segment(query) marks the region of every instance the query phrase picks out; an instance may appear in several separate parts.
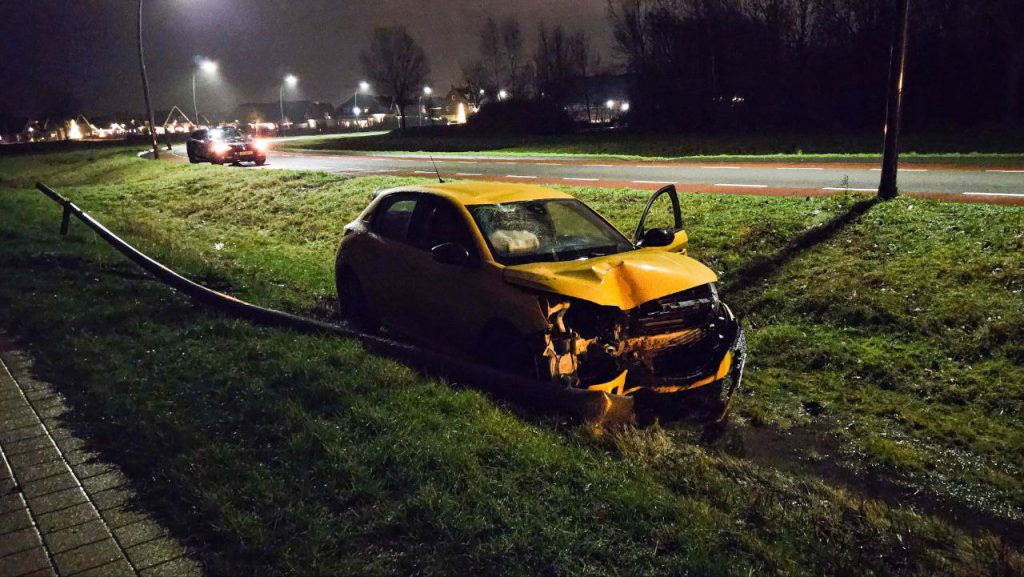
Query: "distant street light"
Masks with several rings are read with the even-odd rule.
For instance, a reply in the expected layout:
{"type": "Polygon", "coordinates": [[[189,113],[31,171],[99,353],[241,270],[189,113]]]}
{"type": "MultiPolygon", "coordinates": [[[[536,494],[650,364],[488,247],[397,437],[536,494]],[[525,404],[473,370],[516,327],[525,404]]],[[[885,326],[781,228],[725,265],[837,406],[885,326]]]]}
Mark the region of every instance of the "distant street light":
{"type": "Polygon", "coordinates": [[[498,93],[498,97],[499,101],[504,100],[508,98],[508,92],[504,89],[500,89],[498,93]]]}
{"type": "Polygon", "coordinates": [[[279,90],[279,97],[281,121],[280,125],[284,125],[285,116],[283,102],[283,91],[286,86],[293,87],[297,85],[298,79],[294,74],[287,74],[284,78],[279,90]]]}
{"type": "Polygon", "coordinates": [[[621,112],[626,112],[630,109],[630,105],[629,102],[623,102],[620,107],[621,112]]]}
{"type": "MultiPolygon", "coordinates": [[[[430,96],[433,92],[431,87],[425,85],[421,93],[424,93],[420,96],[419,115],[419,125],[422,126],[423,124],[423,114],[424,110],[423,101],[423,95],[427,97],[427,104],[429,107],[430,100],[430,96]]],[[[432,117],[430,122],[433,122],[432,117]]]]}
{"type": "MultiPolygon", "coordinates": [[[[206,59],[199,60],[198,69],[201,71],[211,75],[216,73],[218,69],[218,64],[212,60],[206,59]]],[[[197,104],[196,87],[196,69],[193,69],[192,78],[192,91],[195,119],[195,124],[198,126],[200,122],[199,113],[197,104]]]]}
{"type": "Polygon", "coordinates": [[[150,92],[144,56],[143,37],[143,0],[138,0],[138,28],[137,32],[138,50],[140,69],[144,92],[145,101],[149,123],[149,128],[153,157],[154,160],[159,159],[158,146],[155,129],[155,118],[151,103],[150,92]]]}
{"type": "Polygon", "coordinates": [[[615,109],[615,101],[610,99],[606,101],[606,107],[611,110],[615,109]]]}
{"type": "Polygon", "coordinates": [[[353,111],[356,116],[360,115],[359,114],[358,101],[358,94],[361,92],[368,92],[370,85],[367,81],[364,80],[359,82],[357,91],[354,94],[354,106],[353,111]]]}

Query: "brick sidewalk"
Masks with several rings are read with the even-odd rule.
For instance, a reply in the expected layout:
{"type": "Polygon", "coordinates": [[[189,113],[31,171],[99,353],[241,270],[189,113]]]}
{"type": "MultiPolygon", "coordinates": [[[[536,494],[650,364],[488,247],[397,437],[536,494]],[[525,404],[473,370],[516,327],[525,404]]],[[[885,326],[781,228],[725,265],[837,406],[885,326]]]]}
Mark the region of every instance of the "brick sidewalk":
{"type": "Polygon", "coordinates": [[[0,577],[43,576],[156,576],[199,577],[201,568],[161,526],[132,505],[133,493],[126,478],[114,466],[98,461],[84,440],[76,437],[59,421],[69,410],[62,396],[50,385],[30,378],[28,359],[11,348],[9,342],[0,332],[0,577]]]}

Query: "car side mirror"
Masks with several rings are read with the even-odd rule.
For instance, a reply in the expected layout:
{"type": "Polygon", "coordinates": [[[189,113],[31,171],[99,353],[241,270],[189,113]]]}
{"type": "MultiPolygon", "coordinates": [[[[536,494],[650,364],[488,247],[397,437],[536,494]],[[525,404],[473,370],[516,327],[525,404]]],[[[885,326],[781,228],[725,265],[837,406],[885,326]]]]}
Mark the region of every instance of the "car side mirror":
{"type": "Polygon", "coordinates": [[[459,243],[453,242],[448,242],[436,246],[431,249],[432,257],[434,261],[443,264],[461,266],[467,266],[470,262],[470,255],[467,249],[459,243]]]}
{"type": "Polygon", "coordinates": [[[672,245],[675,239],[675,232],[670,229],[664,228],[653,228],[645,232],[642,239],[641,246],[645,248],[652,247],[664,247],[672,245]]]}

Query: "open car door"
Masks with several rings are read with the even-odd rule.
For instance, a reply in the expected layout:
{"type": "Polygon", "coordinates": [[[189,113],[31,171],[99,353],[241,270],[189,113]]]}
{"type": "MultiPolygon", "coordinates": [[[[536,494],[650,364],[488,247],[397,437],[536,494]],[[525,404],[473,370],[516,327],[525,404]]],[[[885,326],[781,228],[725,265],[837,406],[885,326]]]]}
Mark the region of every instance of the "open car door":
{"type": "Polygon", "coordinates": [[[688,239],[686,233],[683,229],[680,203],[676,189],[674,185],[667,185],[654,193],[647,203],[634,233],[633,240],[634,245],[640,248],[659,247],[672,252],[680,252],[685,251],[688,239]]]}

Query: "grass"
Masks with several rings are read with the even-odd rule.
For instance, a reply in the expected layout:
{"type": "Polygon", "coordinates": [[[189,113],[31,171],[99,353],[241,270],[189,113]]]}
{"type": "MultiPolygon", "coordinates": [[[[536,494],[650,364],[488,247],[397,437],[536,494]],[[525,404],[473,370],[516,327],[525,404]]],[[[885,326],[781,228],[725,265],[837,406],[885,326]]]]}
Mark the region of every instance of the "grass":
{"type": "MultiPolygon", "coordinates": [[[[129,475],[147,506],[199,550],[210,574],[467,574],[496,575],[829,574],[984,575],[1024,573],[1016,521],[1024,517],[1024,211],[1018,208],[900,200],[880,205],[783,261],[774,258],[804,232],[849,212],[857,197],[809,199],[683,195],[691,253],[721,273],[726,297],[750,329],[751,362],[732,433],[741,440],[764,432],[789,441],[808,431],[835,439],[835,454],[797,445],[798,459],[766,453],[755,443],[740,451],[705,446],[685,421],[601,438],[551,417],[525,415],[466,388],[449,386],[367,352],[358,343],[252,326],[203,309],[144,276],[78,223],[64,241],[57,237],[60,210],[30,188],[37,179],[49,183],[141,249],[186,275],[242,298],[304,314],[325,315],[332,309],[332,257],[342,226],[360,210],[376,187],[427,181],[151,163],[117,150],[0,160],[0,324],[21,338],[42,377],[55,382],[73,403],[75,424],[129,475]],[[980,534],[945,516],[921,515],[912,505],[873,499],[804,464],[824,460],[851,474],[891,478],[952,508],[965,507],[993,522],[980,534]]],[[[634,223],[646,193],[566,187],[626,230],[634,223]]]]}
{"type": "MultiPolygon", "coordinates": [[[[701,135],[629,134],[611,132],[558,136],[492,136],[474,135],[456,127],[438,129],[413,129],[404,136],[397,132],[356,135],[323,136],[295,139],[280,145],[283,149],[316,152],[346,151],[352,153],[393,152],[445,154],[563,156],[645,161],[800,162],[835,162],[880,163],[881,138],[874,134],[781,134],[773,133],[701,135]]],[[[1024,143],[1019,134],[1005,131],[973,131],[969,133],[937,133],[909,134],[904,137],[902,160],[906,163],[931,163],[1006,166],[1024,165],[1024,143]]]]}

